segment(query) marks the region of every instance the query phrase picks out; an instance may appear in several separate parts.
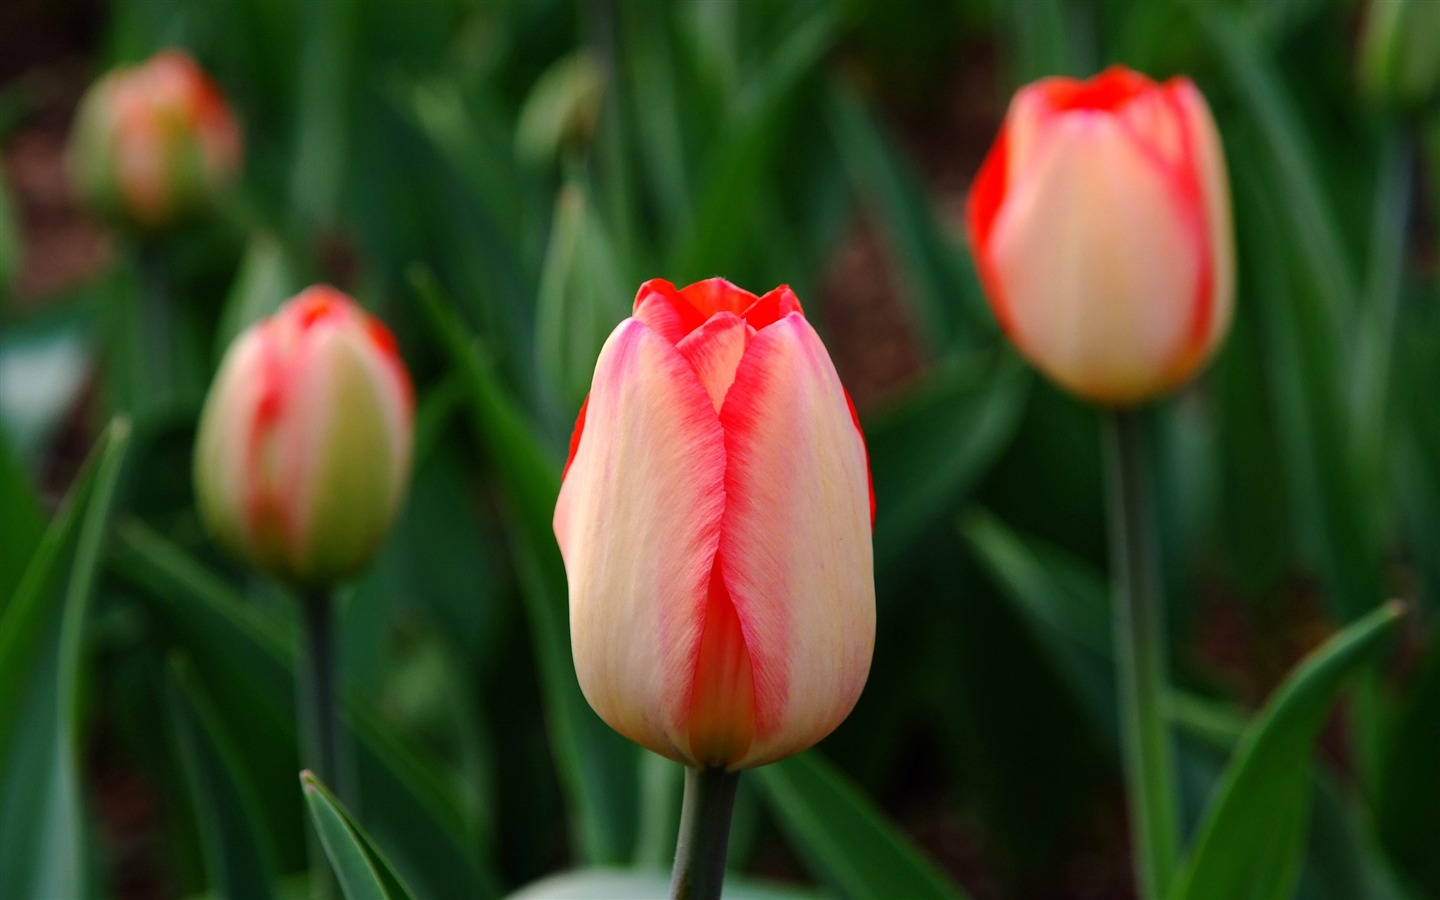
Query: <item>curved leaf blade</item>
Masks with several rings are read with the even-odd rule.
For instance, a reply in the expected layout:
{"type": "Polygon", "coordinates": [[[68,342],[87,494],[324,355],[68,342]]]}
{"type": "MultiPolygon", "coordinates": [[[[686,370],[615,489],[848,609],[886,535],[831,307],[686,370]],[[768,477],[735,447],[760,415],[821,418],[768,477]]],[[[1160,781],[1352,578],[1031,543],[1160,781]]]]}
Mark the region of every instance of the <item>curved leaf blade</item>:
{"type": "Polygon", "coordinates": [[[301,773],[300,778],[312,819],[345,896],[350,900],[407,900],[413,896],[374,845],[334,797],[309,770],[301,773]]]}
{"type": "Polygon", "coordinates": [[[187,668],[181,662],[173,662],[166,695],[183,777],[191,797],[211,886],[222,898],[266,898],[274,896],[276,869],[258,820],[252,786],[240,762],[241,752],[226,730],[212,703],[187,668]]]}
{"type": "Polygon", "coordinates": [[[956,900],[965,896],[931,861],[842,774],[811,751],[756,770],[756,776],[775,816],[816,873],[835,886],[844,896],[860,898],[940,898],[956,900]]]}
{"type": "Polygon", "coordinates": [[[1382,643],[1403,613],[1401,604],[1392,600],[1333,636],[1298,665],[1249,728],[1225,772],[1172,895],[1179,900],[1287,896],[1298,873],[1309,797],[1308,761],[1313,743],[1344,680],[1355,674],[1382,643]]]}

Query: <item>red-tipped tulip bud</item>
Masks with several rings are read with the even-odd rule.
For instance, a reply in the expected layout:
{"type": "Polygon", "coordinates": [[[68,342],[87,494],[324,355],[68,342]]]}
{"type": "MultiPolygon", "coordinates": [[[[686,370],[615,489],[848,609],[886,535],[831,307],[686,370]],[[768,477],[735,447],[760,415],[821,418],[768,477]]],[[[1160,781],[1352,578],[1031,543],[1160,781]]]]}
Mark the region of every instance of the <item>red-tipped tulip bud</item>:
{"type": "Polygon", "coordinates": [[[803,750],[829,734],[851,711],[868,676],[875,631],[871,534],[873,505],[865,446],[854,412],[824,346],[786,286],[758,298],[719,278],[678,289],[660,279],[641,286],[632,316],[616,327],[601,351],[588,398],[577,423],[553,524],[568,573],[573,654],[580,684],[593,709],[614,729],[648,749],[685,764],[739,769],[770,762],[803,750]]]}
{"type": "Polygon", "coordinates": [[[979,273],[997,320],[1021,353],[1059,385],[1094,402],[1118,405],[1139,403],[1185,383],[1207,362],[1227,333],[1233,310],[1234,252],[1228,181],[1218,132],[1203,97],[1191,82],[1180,77],[1161,84],[1118,66],[1084,83],[1066,78],[1047,78],[1019,90],[968,198],[967,225],[979,273]]]}
{"type": "Polygon", "coordinates": [[[167,49],[138,66],[111,71],[94,84],[81,102],[72,132],[69,161],[73,181],[82,199],[103,215],[145,230],[162,229],[205,207],[233,181],[242,159],[242,137],[231,111],[215,85],[188,55],[167,49]]]}
{"type": "Polygon", "coordinates": [[[271,318],[246,329],[229,348],[206,402],[197,437],[194,474],[200,513],[218,542],[272,577],[298,586],[317,587],[332,584],[357,573],[372,559],[387,533],[408,486],[413,440],[413,398],[411,384],[390,331],[341,292],[319,285],[302,292],[271,318]]]}

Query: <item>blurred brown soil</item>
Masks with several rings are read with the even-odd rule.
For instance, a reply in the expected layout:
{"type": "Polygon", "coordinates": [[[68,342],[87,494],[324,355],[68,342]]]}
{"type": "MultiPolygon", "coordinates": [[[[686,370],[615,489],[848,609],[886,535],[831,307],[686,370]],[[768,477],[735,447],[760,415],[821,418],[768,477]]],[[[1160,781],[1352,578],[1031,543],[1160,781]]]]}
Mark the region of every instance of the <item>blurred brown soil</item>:
{"type": "Polygon", "coordinates": [[[108,264],[112,251],[107,234],[81,211],[66,178],[64,157],[65,141],[75,106],[88,82],[95,15],[87,15],[87,3],[69,4],[64,15],[34,0],[11,0],[0,4],[0,90],[21,97],[27,113],[5,138],[0,157],[22,239],[22,268],[11,299],[19,308],[28,308],[44,298],[94,276],[108,264]]]}

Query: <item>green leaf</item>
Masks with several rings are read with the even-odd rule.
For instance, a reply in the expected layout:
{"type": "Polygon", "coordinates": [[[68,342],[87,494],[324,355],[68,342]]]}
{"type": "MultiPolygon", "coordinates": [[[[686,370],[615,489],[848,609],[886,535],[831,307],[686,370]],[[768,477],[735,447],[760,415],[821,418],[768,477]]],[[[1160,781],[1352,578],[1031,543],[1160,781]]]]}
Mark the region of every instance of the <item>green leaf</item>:
{"type": "Polygon", "coordinates": [[[1103,732],[1112,742],[1118,732],[1108,585],[1101,573],[1034,540],[1023,539],[988,512],[975,508],[964,515],[959,528],[974,554],[1006,598],[1018,610],[1071,689],[1085,702],[1103,732]]]}
{"type": "Polygon", "coordinates": [[[1312,746],[1340,688],[1377,651],[1403,613],[1403,608],[1393,600],[1350,625],[1309,655],[1285,680],[1247,731],[1230,762],[1200,828],[1173,895],[1177,900],[1206,900],[1217,897],[1288,897],[1298,872],[1304,840],[1309,794],[1309,762],[1312,746]]]}
{"type": "Polygon", "coordinates": [[[628,314],[627,283],[620,270],[613,246],[582,183],[572,182],[563,185],[557,195],[552,230],[542,272],[536,307],[536,361],[541,377],[547,381],[552,397],[568,412],[577,409],[588,390],[598,354],[612,328],[628,314]]]}
{"type": "Polygon", "coordinates": [[[427,271],[412,272],[412,283],[424,302],[434,332],[468,386],[475,426],[504,487],[521,536],[514,547],[546,702],[546,716],[561,783],[574,813],[577,846],[586,861],[596,864],[617,863],[626,860],[634,847],[634,813],[638,776],[638,749],[607,727],[589,707],[581,693],[570,656],[565,574],[550,524],[559,489],[559,472],[513,401],[504,391],[477,345],[471,340],[427,271]]]}
{"type": "Polygon", "coordinates": [[[965,895],[891,822],[844,775],[812,751],[755,770],[755,775],[775,816],[815,872],[845,896],[857,898],[959,898],[965,895]]]}
{"type": "Polygon", "coordinates": [[[587,140],[595,128],[606,88],[605,71],[594,53],[581,49],[558,59],[536,81],[521,110],[515,130],[515,150],[518,157],[533,163],[544,164],[552,162],[572,143],[587,140]]]}
{"type": "Polygon", "coordinates": [[[38,499],[25,468],[13,452],[4,432],[0,428],[0,509],[5,511],[0,517],[0,615],[5,610],[23,575],[24,571],[41,540],[45,526],[38,499]]]}
{"type": "Polygon", "coordinates": [[[1435,836],[1440,833],[1440,766],[1435,765],[1436,750],[1440,747],[1440,640],[1432,640],[1424,661],[1411,682],[1387,746],[1375,800],[1376,827],[1381,841],[1398,867],[1403,868],[1413,881],[1433,895],[1440,895],[1440,856],[1435,853],[1435,836]]]}
{"type": "Polygon", "coordinates": [[[734,121],[728,123],[705,158],[704,173],[693,215],[682,223],[667,266],[677,281],[693,281],[718,271],[732,271],[742,260],[742,247],[754,241],[753,218],[761,197],[773,182],[771,175],[787,132],[782,126],[797,105],[805,78],[817,69],[838,35],[838,17],[827,7],[790,31],[784,42],[765,58],[765,66],[756,74],[754,88],[746,95],[754,101],[742,105],[734,121]]]}
{"type": "Polygon", "coordinates": [[[88,894],[85,876],[89,852],[80,787],[80,717],[83,638],[87,613],[130,432],[128,421],[118,420],[110,425],[57,520],[52,524],[0,622],[0,896],[44,896],[81,897],[88,894]]]}
{"type": "Polygon", "coordinates": [[[167,701],[183,777],[191,800],[212,889],[223,898],[264,898],[273,896],[276,868],[260,822],[254,787],[241,761],[244,756],[208,697],[187,666],[172,660],[167,688],[167,701]]]}
{"type": "Polygon", "coordinates": [[[311,772],[304,771],[300,778],[312,819],[347,900],[398,900],[413,896],[376,847],[335,798],[311,772]]]}
{"type": "Polygon", "coordinates": [[[220,322],[216,331],[215,360],[220,359],[238,334],[251,324],[276,312],[283,303],[297,292],[300,286],[299,279],[285,247],[276,235],[258,231],[251,237],[237,275],[224,304],[220,322]]]}
{"type": "MultiPolygon", "coordinates": [[[[288,782],[296,768],[293,700],[295,663],[292,633],[280,621],[235,594],[225,583],[163,538],[136,522],[120,526],[116,567],[143,587],[145,596],[169,626],[234,733],[248,735],[246,762],[257,766],[252,777],[259,786],[288,782]]],[[[478,844],[445,776],[393,731],[383,726],[358,698],[347,693],[345,719],[354,740],[357,782],[372,835],[399,862],[409,882],[422,886],[425,896],[446,896],[458,881],[480,898],[498,895],[497,880],[477,856],[478,844]]],[[[276,831],[288,822],[272,817],[268,828],[276,831]]],[[[268,792],[267,796],[294,797],[293,792],[268,792]]]]}
{"type": "Polygon", "coordinates": [[[1029,377],[1012,358],[998,364],[951,365],[889,408],[866,419],[864,427],[874,481],[877,514],[874,533],[875,563],[878,572],[895,563],[906,548],[924,529],[943,517],[972,485],[976,484],[1008,443],[1018,426],[1029,377]]]}
{"type": "Polygon", "coordinates": [[[998,331],[993,317],[986,307],[968,255],[947,236],[916,174],[855,95],[837,90],[827,99],[827,121],[855,194],[885,226],[883,233],[898,267],[908,302],[914,305],[917,331],[926,338],[930,353],[941,356],[958,346],[974,347],[991,340],[998,331]]]}

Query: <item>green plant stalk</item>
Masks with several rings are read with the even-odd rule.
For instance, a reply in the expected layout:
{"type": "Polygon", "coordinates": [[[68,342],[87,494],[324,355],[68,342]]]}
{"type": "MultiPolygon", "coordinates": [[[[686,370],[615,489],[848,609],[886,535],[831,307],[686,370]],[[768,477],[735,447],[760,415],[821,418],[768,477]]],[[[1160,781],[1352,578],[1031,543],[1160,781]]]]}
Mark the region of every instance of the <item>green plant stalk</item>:
{"type": "Polygon", "coordinates": [[[1157,571],[1153,518],[1146,461],[1144,424],[1138,410],[1114,410],[1106,415],[1110,532],[1110,547],[1117,690],[1121,716],[1122,745],[1137,889],[1141,897],[1166,897],[1174,878],[1178,855],[1178,821],[1172,751],[1163,705],[1168,689],[1161,594],[1157,571]]]}
{"type": "Polygon", "coordinates": [[[176,337],[170,285],[163,248],[155,238],[143,237],[135,244],[135,257],[138,275],[139,303],[137,319],[134,324],[135,350],[141,357],[137,362],[143,372],[145,392],[156,403],[172,401],[176,387],[176,337]]]}
{"type": "MultiPolygon", "coordinates": [[[[353,801],[344,790],[347,781],[342,770],[344,757],[337,696],[338,666],[333,594],[329,587],[307,590],[300,596],[302,641],[301,656],[297,667],[299,695],[297,708],[302,745],[302,767],[310,770],[349,806],[353,801]]],[[[336,886],[323,850],[312,833],[310,843],[312,896],[324,900],[336,896],[336,886]]]]}
{"type": "Polygon", "coordinates": [[[719,768],[687,768],[675,861],[671,885],[671,895],[674,900],[719,900],[723,883],[731,819],[739,774],[719,768]]]}

